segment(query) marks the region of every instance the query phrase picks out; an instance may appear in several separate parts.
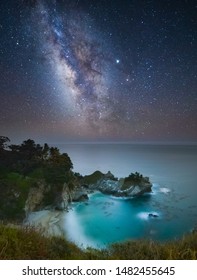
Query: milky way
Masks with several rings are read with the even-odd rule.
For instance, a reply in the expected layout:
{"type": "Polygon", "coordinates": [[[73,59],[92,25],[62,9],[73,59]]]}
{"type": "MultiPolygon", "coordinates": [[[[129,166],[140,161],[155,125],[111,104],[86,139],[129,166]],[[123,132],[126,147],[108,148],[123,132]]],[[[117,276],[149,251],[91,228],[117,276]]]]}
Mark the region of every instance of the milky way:
{"type": "Polygon", "coordinates": [[[59,12],[55,5],[48,7],[46,3],[40,2],[33,14],[35,22],[39,22],[39,41],[42,53],[50,64],[52,72],[54,76],[54,83],[57,87],[58,91],[65,106],[65,110],[72,118],[73,122],[77,122],[80,126],[82,125],[85,130],[89,128],[97,130],[97,132],[102,134],[108,127],[108,121],[112,120],[115,108],[113,102],[109,102],[109,92],[110,80],[107,67],[111,67],[112,72],[114,65],[110,60],[110,55],[106,52],[104,53],[102,44],[105,44],[98,32],[91,24],[91,18],[86,14],[81,11],[76,13],[64,10],[59,12]]]}
{"type": "Polygon", "coordinates": [[[194,1],[124,0],[98,0],[56,0],[51,1],[43,0],[18,0],[0,1],[0,85],[0,133],[18,141],[31,137],[43,142],[89,141],[128,142],[197,142],[197,63],[195,63],[197,56],[197,22],[196,13],[197,7],[194,1]]]}

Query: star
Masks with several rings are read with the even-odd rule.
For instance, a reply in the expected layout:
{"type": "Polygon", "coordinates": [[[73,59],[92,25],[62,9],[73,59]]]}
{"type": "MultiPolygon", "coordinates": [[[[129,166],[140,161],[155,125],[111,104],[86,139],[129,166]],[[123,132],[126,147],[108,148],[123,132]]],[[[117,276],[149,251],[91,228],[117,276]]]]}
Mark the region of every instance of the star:
{"type": "Polygon", "coordinates": [[[163,140],[197,141],[197,129],[196,66],[194,62],[197,55],[196,40],[195,17],[194,12],[196,8],[192,1],[174,1],[166,0],[169,4],[162,6],[161,1],[151,0],[148,6],[137,0],[134,7],[130,0],[125,0],[123,6],[121,0],[97,1],[62,1],[33,0],[23,1],[14,10],[12,1],[7,1],[5,6],[0,9],[0,15],[4,24],[0,26],[2,39],[0,40],[1,68],[0,82],[1,86],[0,97],[0,132],[8,136],[16,135],[23,140],[27,137],[30,130],[26,129],[21,130],[21,124],[26,120],[27,124],[31,123],[34,133],[38,138],[42,130],[44,137],[51,139],[67,138],[76,140],[87,139],[108,141],[113,138],[115,142],[124,139],[131,141],[138,139],[138,133],[148,120],[150,124],[138,140],[163,140]],[[166,138],[167,130],[164,119],[169,123],[170,138],[166,138]],[[51,131],[52,119],[56,122],[51,131]]]}

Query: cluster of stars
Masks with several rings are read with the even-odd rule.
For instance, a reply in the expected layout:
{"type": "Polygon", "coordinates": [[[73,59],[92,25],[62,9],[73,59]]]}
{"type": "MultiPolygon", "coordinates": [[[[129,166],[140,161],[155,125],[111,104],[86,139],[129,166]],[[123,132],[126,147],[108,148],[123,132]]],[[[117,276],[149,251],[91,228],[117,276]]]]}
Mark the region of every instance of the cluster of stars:
{"type": "Polygon", "coordinates": [[[161,141],[165,140],[174,141],[182,140],[196,141],[197,122],[196,67],[195,60],[197,56],[196,35],[196,5],[191,1],[162,1],[150,0],[146,2],[138,1],[125,1],[123,6],[121,1],[50,1],[6,1],[0,10],[1,16],[0,29],[1,33],[0,48],[1,91],[0,118],[0,126],[2,133],[14,139],[16,133],[18,138],[32,137],[49,138],[64,141],[72,139],[80,141],[91,139],[105,141],[114,137],[114,141],[161,141]]]}

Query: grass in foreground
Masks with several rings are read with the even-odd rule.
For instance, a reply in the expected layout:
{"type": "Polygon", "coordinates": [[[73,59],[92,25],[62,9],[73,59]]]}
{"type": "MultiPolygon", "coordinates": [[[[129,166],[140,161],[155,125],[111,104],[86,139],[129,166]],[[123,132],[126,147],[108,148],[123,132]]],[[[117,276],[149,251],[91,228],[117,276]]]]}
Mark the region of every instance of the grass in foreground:
{"type": "Polygon", "coordinates": [[[188,234],[181,239],[164,243],[160,243],[148,240],[129,241],[122,243],[117,243],[112,245],[107,249],[100,250],[91,248],[84,250],[80,249],[74,244],[60,237],[44,237],[42,231],[36,231],[34,228],[30,227],[19,228],[0,225],[0,259],[3,260],[26,260],[24,259],[32,260],[52,260],[56,259],[61,260],[95,260],[99,259],[106,260],[127,260],[132,259],[143,260],[147,259],[156,260],[197,260],[197,232],[188,234]]]}

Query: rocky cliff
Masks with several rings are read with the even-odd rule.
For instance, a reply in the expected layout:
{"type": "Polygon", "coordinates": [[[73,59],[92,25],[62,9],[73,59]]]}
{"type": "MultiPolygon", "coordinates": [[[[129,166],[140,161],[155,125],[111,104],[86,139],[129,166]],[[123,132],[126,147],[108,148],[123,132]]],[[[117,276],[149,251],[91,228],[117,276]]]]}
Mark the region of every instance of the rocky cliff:
{"type": "Polygon", "coordinates": [[[63,186],[56,188],[55,187],[48,184],[47,184],[45,180],[38,180],[34,186],[30,188],[27,199],[25,205],[25,211],[27,215],[32,212],[37,211],[44,209],[64,210],[67,209],[67,208],[69,204],[72,200],[72,194],[68,187],[69,186],[65,183],[61,185],[63,186]]]}
{"type": "Polygon", "coordinates": [[[34,186],[30,188],[25,204],[25,208],[26,215],[27,215],[32,212],[41,210],[46,209],[52,209],[61,211],[66,210],[67,210],[69,205],[72,201],[76,202],[83,201],[88,199],[88,193],[87,189],[82,186],[78,185],[74,185],[72,182],[73,186],[70,190],[69,184],[65,183],[60,186],[56,187],[52,186],[49,184],[47,184],[45,180],[38,180],[34,185],[34,186]]]}
{"type": "Polygon", "coordinates": [[[75,202],[84,201],[88,200],[88,195],[95,191],[99,191],[103,193],[119,197],[125,197],[129,198],[142,195],[147,192],[150,192],[152,186],[148,179],[139,174],[130,176],[119,180],[110,172],[104,174],[99,171],[97,171],[90,175],[77,177],[73,175],[72,180],[67,183],[57,184],[50,184],[44,179],[31,180],[31,178],[15,174],[12,174],[12,178],[6,181],[6,183],[0,182],[1,195],[0,200],[1,204],[0,211],[0,219],[4,219],[17,220],[21,221],[31,213],[45,209],[52,210],[52,209],[60,211],[68,210],[69,205],[72,201],[75,202]]]}
{"type": "Polygon", "coordinates": [[[90,186],[92,189],[101,191],[102,193],[107,194],[113,195],[119,197],[127,197],[127,198],[131,197],[138,196],[142,195],[147,192],[151,192],[151,190],[152,184],[147,182],[148,183],[140,184],[136,184],[130,183],[126,189],[122,189],[123,184],[120,179],[117,181],[105,178],[100,180],[95,184],[90,186]]]}
{"type": "MultiPolygon", "coordinates": [[[[140,174],[138,172],[134,173],[131,173],[128,177],[119,179],[115,178],[113,174],[109,171],[108,173],[104,174],[98,171],[97,171],[92,174],[88,176],[86,176],[85,185],[87,189],[94,191],[98,190],[105,194],[108,194],[113,195],[119,197],[128,197],[126,198],[143,195],[144,193],[151,192],[152,185],[150,182],[148,177],[144,177],[140,174]]],[[[82,182],[84,182],[83,179],[82,182]]]]}

